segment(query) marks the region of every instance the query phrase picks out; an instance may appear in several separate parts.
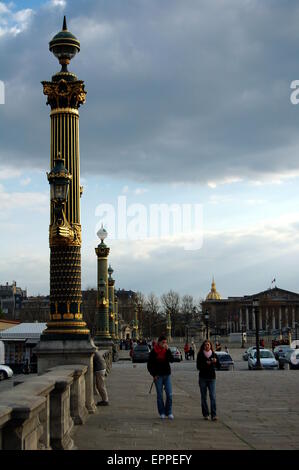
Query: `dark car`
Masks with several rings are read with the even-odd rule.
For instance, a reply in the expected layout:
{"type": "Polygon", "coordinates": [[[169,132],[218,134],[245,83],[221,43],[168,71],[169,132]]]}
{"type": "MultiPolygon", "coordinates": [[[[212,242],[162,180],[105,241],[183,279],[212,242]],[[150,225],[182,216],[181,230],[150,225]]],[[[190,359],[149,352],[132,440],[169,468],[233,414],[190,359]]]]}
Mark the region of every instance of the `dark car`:
{"type": "Polygon", "coordinates": [[[280,357],[279,360],[279,368],[282,369],[299,369],[299,349],[290,349],[289,351],[285,352],[284,357],[280,357]]]}
{"type": "Polygon", "coordinates": [[[273,351],[275,357],[279,362],[279,359],[284,358],[286,353],[294,350],[295,349],[291,348],[289,344],[283,344],[275,347],[273,351]]]}
{"type": "Polygon", "coordinates": [[[171,353],[173,357],[174,362],[178,362],[182,361],[183,358],[182,355],[181,351],[176,347],[171,347],[169,348],[171,353]]]}
{"type": "Polygon", "coordinates": [[[146,345],[136,345],[132,353],[132,361],[133,363],[140,362],[147,362],[148,360],[149,355],[150,351],[149,347],[146,345]]]}
{"type": "Polygon", "coordinates": [[[229,354],[225,352],[215,352],[215,353],[217,356],[219,361],[219,365],[218,370],[234,370],[234,362],[230,355],[231,354],[229,354]]]}

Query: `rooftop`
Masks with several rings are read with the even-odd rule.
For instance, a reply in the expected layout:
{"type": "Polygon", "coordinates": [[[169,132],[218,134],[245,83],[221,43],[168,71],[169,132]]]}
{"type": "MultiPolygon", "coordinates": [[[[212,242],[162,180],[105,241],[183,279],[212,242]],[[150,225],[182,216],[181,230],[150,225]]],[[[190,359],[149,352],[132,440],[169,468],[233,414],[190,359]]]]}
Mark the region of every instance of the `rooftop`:
{"type": "Polygon", "coordinates": [[[4,331],[0,333],[0,339],[20,339],[35,338],[39,338],[41,334],[46,328],[46,323],[40,323],[36,322],[34,323],[22,323],[16,326],[4,331]]]}

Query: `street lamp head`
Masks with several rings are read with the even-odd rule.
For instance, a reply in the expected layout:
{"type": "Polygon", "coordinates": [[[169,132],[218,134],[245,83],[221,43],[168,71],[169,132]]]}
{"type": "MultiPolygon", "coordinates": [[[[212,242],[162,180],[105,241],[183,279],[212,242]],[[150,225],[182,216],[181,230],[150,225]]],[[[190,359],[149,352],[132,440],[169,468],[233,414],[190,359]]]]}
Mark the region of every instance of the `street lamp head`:
{"type": "Polygon", "coordinates": [[[64,160],[60,153],[59,153],[54,161],[55,164],[53,168],[50,173],[47,173],[48,180],[50,185],[50,191],[51,201],[62,204],[67,201],[70,182],[72,178],[72,176],[67,170],[64,165],[64,160]]]}
{"type": "Polygon", "coordinates": [[[110,279],[114,271],[109,263],[108,272],[110,279]]]}
{"type": "Polygon", "coordinates": [[[98,239],[99,237],[102,243],[103,243],[105,239],[106,237],[107,239],[108,233],[103,226],[103,225],[102,223],[101,227],[97,233],[98,239]]]}
{"type": "Polygon", "coordinates": [[[62,71],[67,72],[67,64],[69,64],[71,59],[80,51],[80,43],[78,39],[67,29],[66,18],[64,15],[63,25],[62,30],[53,37],[49,44],[49,49],[59,61],[62,66],[62,71]]]}

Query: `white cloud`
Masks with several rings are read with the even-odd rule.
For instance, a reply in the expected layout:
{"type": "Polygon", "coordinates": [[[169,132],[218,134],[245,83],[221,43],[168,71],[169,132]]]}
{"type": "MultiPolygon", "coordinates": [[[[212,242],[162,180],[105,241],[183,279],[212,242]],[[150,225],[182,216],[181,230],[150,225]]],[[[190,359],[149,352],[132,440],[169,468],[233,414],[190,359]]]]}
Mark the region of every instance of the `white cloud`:
{"type": "Polygon", "coordinates": [[[0,180],[4,180],[8,179],[15,178],[19,177],[21,175],[21,171],[15,168],[5,167],[0,167],[0,180]]]}
{"type": "Polygon", "coordinates": [[[49,2],[50,6],[55,8],[56,7],[65,8],[67,3],[66,0],[52,0],[49,2]]]}
{"type": "Polygon", "coordinates": [[[6,192],[4,186],[0,184],[0,203],[1,211],[15,209],[27,209],[39,211],[44,211],[48,209],[49,201],[49,197],[45,193],[31,192],[6,192]]]}
{"type": "Polygon", "coordinates": [[[243,181],[243,178],[239,177],[227,177],[223,179],[221,179],[221,178],[214,181],[208,181],[207,185],[212,189],[215,189],[217,186],[222,185],[228,185],[241,182],[243,181]]]}
{"type": "Polygon", "coordinates": [[[35,11],[29,8],[14,11],[14,4],[10,2],[7,6],[2,2],[0,2],[0,37],[6,35],[10,35],[15,36],[27,29],[31,21],[35,11]]]}
{"type": "Polygon", "coordinates": [[[149,189],[143,188],[136,188],[134,191],[135,194],[137,195],[141,195],[149,191],[147,190],[149,189]]]}
{"type": "Polygon", "coordinates": [[[31,178],[29,177],[22,179],[20,182],[21,185],[24,186],[28,186],[30,184],[31,180],[31,178]]]}

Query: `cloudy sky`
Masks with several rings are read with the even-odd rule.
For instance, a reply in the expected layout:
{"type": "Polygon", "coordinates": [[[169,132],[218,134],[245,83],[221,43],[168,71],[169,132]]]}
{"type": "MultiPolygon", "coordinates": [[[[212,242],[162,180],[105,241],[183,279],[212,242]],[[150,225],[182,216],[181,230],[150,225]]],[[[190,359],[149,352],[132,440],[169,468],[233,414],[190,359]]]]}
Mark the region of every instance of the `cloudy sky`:
{"type": "MultiPolygon", "coordinates": [[[[170,289],[200,297],[208,294],[213,274],[221,296],[250,294],[269,288],[274,277],[280,287],[298,292],[299,216],[299,107],[290,102],[291,82],[299,78],[299,4],[292,0],[88,0],[14,0],[0,3],[0,80],[5,84],[5,104],[0,104],[0,283],[15,281],[32,295],[48,293],[49,275],[48,227],[49,221],[49,190],[45,172],[49,170],[49,112],[40,82],[51,78],[60,66],[48,49],[48,41],[61,29],[63,14],[67,14],[68,28],[81,40],[81,50],[69,67],[86,83],[87,101],[80,111],[81,176],[84,192],[81,202],[83,236],[82,257],[82,288],[96,286],[96,232],[101,220],[101,205],[110,204],[118,218],[118,201],[125,198],[127,206],[127,224],[139,224],[142,234],[139,240],[121,237],[118,230],[107,242],[111,248],[110,258],[118,287],[160,294],[170,289]],[[203,213],[199,232],[197,226],[161,237],[150,238],[150,208],[152,204],[201,206],[203,213]],[[201,248],[186,249],[186,243],[198,241],[204,235],[201,248]],[[134,208],[140,209],[146,220],[134,219],[134,208]]],[[[104,220],[107,230],[112,229],[111,221],[104,220]]]]}

